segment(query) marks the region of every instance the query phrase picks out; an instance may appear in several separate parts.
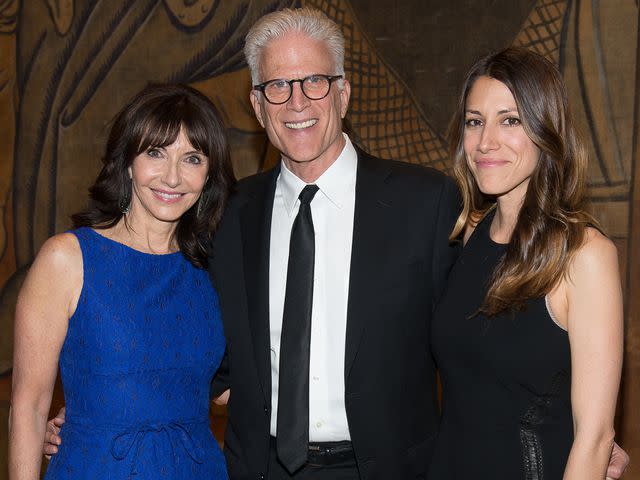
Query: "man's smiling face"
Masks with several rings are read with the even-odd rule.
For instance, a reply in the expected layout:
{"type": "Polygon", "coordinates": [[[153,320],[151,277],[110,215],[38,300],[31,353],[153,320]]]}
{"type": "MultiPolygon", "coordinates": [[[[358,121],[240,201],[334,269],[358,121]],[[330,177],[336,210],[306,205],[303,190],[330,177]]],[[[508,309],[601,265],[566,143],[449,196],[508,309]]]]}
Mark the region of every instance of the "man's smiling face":
{"type": "MultiPolygon", "coordinates": [[[[311,100],[304,95],[299,82],[294,83],[291,98],[285,103],[278,105],[269,104],[262,93],[252,90],[250,98],[258,121],[265,128],[270,141],[281,153],[285,162],[294,171],[306,164],[314,163],[313,170],[324,171],[333,163],[344,147],[341,124],[347,110],[350,92],[348,81],[342,80],[342,90],[339,82],[334,82],[328,95],[321,100],[311,100]]],[[[336,75],[334,62],[328,48],[323,42],[312,39],[303,34],[291,32],[270,41],[262,51],[259,70],[261,82],[276,79],[301,79],[313,74],[336,75]]]]}

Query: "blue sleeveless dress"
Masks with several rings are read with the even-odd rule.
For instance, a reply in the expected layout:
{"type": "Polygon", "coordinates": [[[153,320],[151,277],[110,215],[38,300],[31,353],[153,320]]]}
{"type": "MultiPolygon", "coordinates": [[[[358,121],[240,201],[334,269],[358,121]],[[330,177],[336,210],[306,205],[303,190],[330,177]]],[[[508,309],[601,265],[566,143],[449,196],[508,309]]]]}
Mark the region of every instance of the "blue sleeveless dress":
{"type": "Polygon", "coordinates": [[[61,431],[62,445],[47,467],[46,480],[63,479],[198,479],[215,480],[228,478],[224,458],[210,430],[208,413],[210,382],[221,361],[225,347],[218,298],[205,271],[194,267],[180,252],[163,255],[146,254],[104,237],[90,228],[81,228],[72,232],[78,237],[83,257],[83,288],[60,354],[60,368],[66,404],[66,421],[61,431]]]}

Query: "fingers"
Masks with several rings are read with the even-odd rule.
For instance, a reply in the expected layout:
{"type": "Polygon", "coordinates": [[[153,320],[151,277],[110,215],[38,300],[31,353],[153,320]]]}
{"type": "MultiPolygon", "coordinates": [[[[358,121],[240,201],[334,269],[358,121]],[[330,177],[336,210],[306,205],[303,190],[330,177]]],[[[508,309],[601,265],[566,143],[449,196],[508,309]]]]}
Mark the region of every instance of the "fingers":
{"type": "Polygon", "coordinates": [[[43,452],[46,458],[49,460],[51,459],[51,456],[57,454],[58,450],[57,446],[45,443],[43,446],[43,452]]]}
{"type": "Polygon", "coordinates": [[[54,418],[60,420],[64,423],[66,412],[66,407],[65,406],[61,407],[56,417],[54,418]]]}
{"type": "Polygon", "coordinates": [[[57,418],[52,418],[54,419],[50,419],[47,423],[46,430],[46,435],[52,434],[56,435],[60,433],[61,428],[60,428],[64,422],[65,421],[61,421],[57,418]]]}
{"type": "Polygon", "coordinates": [[[611,465],[607,468],[606,479],[607,480],[619,480],[622,476],[624,472],[625,468],[622,468],[616,465],[611,465]]]}
{"type": "Polygon", "coordinates": [[[44,444],[53,446],[53,447],[58,446],[61,444],[61,437],[56,433],[58,432],[51,432],[47,431],[45,434],[45,440],[44,444]]]}
{"type": "Polygon", "coordinates": [[[64,422],[64,420],[60,418],[56,417],[48,421],[45,433],[43,448],[43,453],[47,459],[50,459],[50,456],[56,454],[58,451],[58,447],[61,443],[61,437],[59,436],[60,428],[64,422]]]}
{"type": "Polygon", "coordinates": [[[606,475],[606,480],[617,480],[621,478],[625,471],[629,463],[630,459],[626,451],[621,448],[617,443],[614,443],[610,460],[607,470],[606,475]]]}
{"type": "Polygon", "coordinates": [[[51,459],[51,455],[55,455],[58,451],[58,447],[61,443],[61,438],[57,434],[53,432],[47,431],[45,434],[45,440],[43,446],[43,453],[47,459],[51,459]]]}
{"type": "Polygon", "coordinates": [[[60,428],[65,422],[64,416],[62,417],[55,417],[48,421],[50,422],[47,422],[52,424],[52,427],[57,428],[57,430],[58,432],[60,428]]]}
{"type": "Polygon", "coordinates": [[[57,416],[47,421],[43,449],[43,453],[48,460],[52,457],[50,456],[58,453],[58,447],[62,442],[61,438],[59,434],[62,426],[65,422],[65,416],[66,410],[64,406],[58,412],[57,416]]]}
{"type": "Polygon", "coordinates": [[[227,389],[219,396],[213,399],[213,402],[217,405],[226,405],[228,402],[230,394],[230,390],[228,389],[227,389]]]}

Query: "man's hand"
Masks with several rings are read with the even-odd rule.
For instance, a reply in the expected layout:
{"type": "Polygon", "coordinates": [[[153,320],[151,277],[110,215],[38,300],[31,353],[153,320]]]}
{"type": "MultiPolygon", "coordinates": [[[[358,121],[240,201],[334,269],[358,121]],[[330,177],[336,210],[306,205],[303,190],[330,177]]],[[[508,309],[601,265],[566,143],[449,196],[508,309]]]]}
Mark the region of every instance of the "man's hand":
{"type": "Polygon", "coordinates": [[[58,446],[62,444],[59,434],[61,426],[65,423],[65,415],[66,411],[64,406],[59,411],[56,417],[48,421],[43,446],[43,452],[46,458],[49,459],[58,452],[58,446]]]}
{"type": "Polygon", "coordinates": [[[230,395],[230,389],[226,389],[220,396],[213,398],[213,403],[217,405],[226,405],[228,402],[230,395]]]}
{"type": "Polygon", "coordinates": [[[629,463],[630,459],[627,453],[616,443],[614,443],[606,475],[606,480],[617,480],[621,478],[625,471],[629,463]]]}

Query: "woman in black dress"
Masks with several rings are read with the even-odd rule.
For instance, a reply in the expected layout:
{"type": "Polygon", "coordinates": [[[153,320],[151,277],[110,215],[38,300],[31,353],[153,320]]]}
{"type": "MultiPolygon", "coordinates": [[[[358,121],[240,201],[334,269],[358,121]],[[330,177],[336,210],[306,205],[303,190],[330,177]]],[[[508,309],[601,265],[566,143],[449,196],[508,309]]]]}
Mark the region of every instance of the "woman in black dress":
{"type": "Polygon", "coordinates": [[[462,237],[465,245],[433,323],[432,341],[443,384],[443,415],[429,479],[544,479],[603,480],[614,438],[613,421],[621,369],[623,342],[622,299],[615,245],[601,233],[594,218],[585,212],[586,152],[572,125],[565,88],[556,67],[539,55],[524,49],[510,48],[479,60],[468,73],[450,134],[455,174],[463,196],[463,209],[450,238],[462,237]]]}

